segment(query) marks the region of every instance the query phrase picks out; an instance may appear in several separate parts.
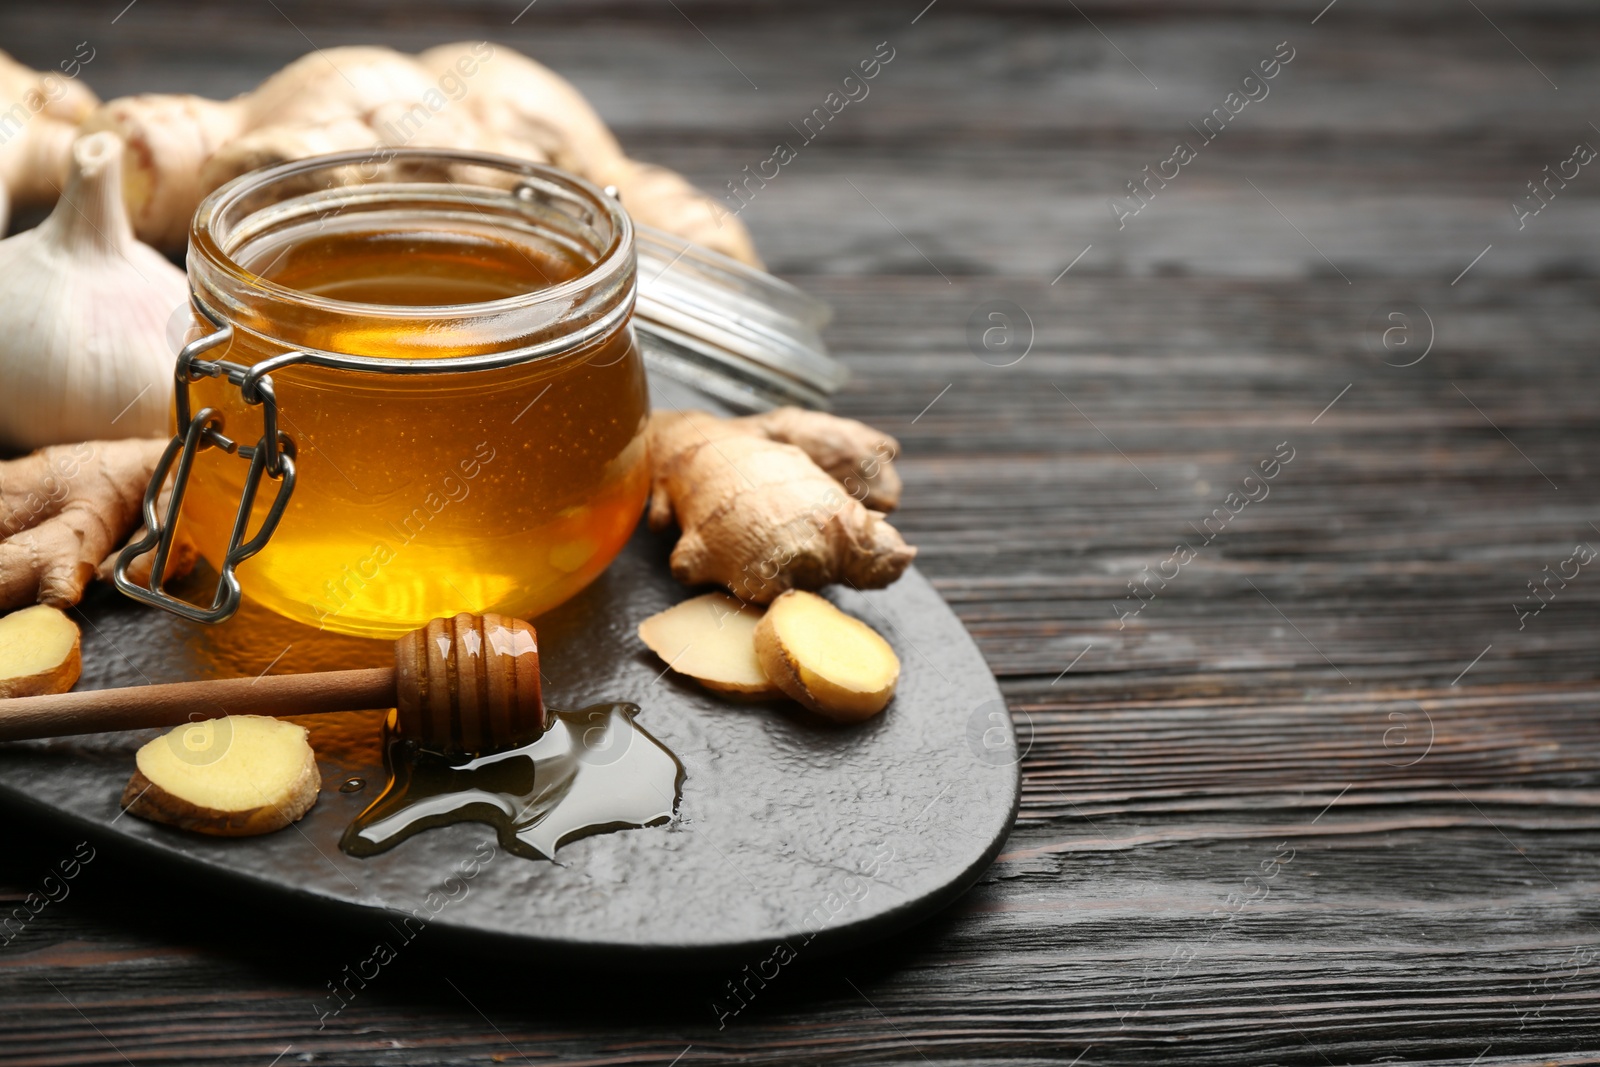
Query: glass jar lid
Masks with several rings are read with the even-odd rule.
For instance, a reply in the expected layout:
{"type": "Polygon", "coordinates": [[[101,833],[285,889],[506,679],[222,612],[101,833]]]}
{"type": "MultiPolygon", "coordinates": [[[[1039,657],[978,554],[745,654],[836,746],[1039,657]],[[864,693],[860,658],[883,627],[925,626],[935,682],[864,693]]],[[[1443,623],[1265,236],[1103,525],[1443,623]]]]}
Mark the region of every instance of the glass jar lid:
{"type": "Polygon", "coordinates": [[[757,411],[787,404],[826,409],[830,396],[849,378],[846,368],[829,354],[819,332],[832,316],[827,305],[772,275],[661,230],[636,224],[637,278],[636,331],[648,370],[705,393],[735,410],[757,411]]]}

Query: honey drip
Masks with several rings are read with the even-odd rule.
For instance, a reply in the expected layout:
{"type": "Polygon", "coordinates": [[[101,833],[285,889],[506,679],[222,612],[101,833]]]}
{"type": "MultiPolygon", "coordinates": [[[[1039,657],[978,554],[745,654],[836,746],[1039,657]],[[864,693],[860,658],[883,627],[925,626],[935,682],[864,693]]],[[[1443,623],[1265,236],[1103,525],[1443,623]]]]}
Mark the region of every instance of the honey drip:
{"type": "Polygon", "coordinates": [[[462,822],[480,822],[495,828],[501,848],[529,858],[551,859],[562,844],[591,834],[664,823],[675,814],[684,774],[682,765],[666,747],[633,721],[637,704],[598,704],[575,711],[550,711],[550,727],[538,741],[506,751],[478,756],[449,756],[422,748],[418,743],[386,729],[384,765],[389,779],[381,795],[353,821],[341,839],[341,849],[356,858],[375,855],[426,829],[462,822]]]}

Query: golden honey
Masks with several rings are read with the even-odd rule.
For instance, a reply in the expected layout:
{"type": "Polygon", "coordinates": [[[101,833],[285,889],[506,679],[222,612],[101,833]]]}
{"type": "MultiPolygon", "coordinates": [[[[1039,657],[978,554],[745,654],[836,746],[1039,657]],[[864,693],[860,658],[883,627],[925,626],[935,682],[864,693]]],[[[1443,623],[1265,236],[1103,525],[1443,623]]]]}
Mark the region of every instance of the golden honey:
{"type": "MultiPolygon", "coordinates": [[[[290,618],[342,633],[392,637],[463,610],[532,618],[571,597],[596,577],[622,548],[637,523],[649,484],[643,436],[649,401],[643,367],[626,313],[632,304],[633,264],[626,223],[606,232],[607,204],[530,205],[494,181],[468,185],[459,179],[350,190],[346,163],[341,181],[318,193],[303,169],[281,199],[259,195],[234,212],[230,237],[224,207],[199,215],[189,263],[197,298],[234,327],[231,343],[206,358],[247,366],[293,349],[404,361],[477,358],[543,344],[550,352],[511,366],[422,374],[297,365],[272,371],[280,429],[293,444],[296,479],[283,519],[262,551],[237,568],[245,595],[290,618]]],[[[214,565],[228,545],[250,464],[215,447],[197,454],[182,504],[182,523],[214,565]]],[[[204,378],[190,385],[192,409],[215,408],[227,439],[253,445],[262,433],[262,415],[227,378],[204,378]]],[[[252,513],[254,531],[279,486],[264,479],[252,513]]]]}

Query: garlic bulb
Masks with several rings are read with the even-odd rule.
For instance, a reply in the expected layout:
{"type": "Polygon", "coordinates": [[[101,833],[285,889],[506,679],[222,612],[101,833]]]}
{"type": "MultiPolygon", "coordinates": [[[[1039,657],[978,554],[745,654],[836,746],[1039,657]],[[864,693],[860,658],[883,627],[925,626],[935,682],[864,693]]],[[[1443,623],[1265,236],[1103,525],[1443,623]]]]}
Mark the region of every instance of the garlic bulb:
{"type": "Polygon", "coordinates": [[[175,357],[166,340],[166,323],[189,300],[185,273],[135,238],[122,199],[122,140],[104,131],[84,137],[72,145],[71,169],[63,195],[50,216],[36,228],[0,242],[0,442],[28,450],[60,442],[168,434],[175,357]]]}

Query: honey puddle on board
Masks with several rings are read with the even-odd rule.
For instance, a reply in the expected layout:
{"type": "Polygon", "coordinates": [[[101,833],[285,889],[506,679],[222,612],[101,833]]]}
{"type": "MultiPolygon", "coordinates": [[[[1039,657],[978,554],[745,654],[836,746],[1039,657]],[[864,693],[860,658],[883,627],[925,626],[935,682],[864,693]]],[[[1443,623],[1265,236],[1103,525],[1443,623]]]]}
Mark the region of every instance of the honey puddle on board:
{"type": "Polygon", "coordinates": [[[572,711],[549,711],[552,723],[544,735],[529,745],[482,756],[445,756],[386,730],[384,763],[389,780],[382,794],[345,830],[340,847],[351,856],[365,857],[384,852],[421,830],[462,822],[483,822],[496,830],[501,848],[531,858],[551,859],[562,844],[591,834],[663,823],[672,818],[681,795],[684,767],[668,749],[633,721],[638,705],[614,702],[572,711]]]}

